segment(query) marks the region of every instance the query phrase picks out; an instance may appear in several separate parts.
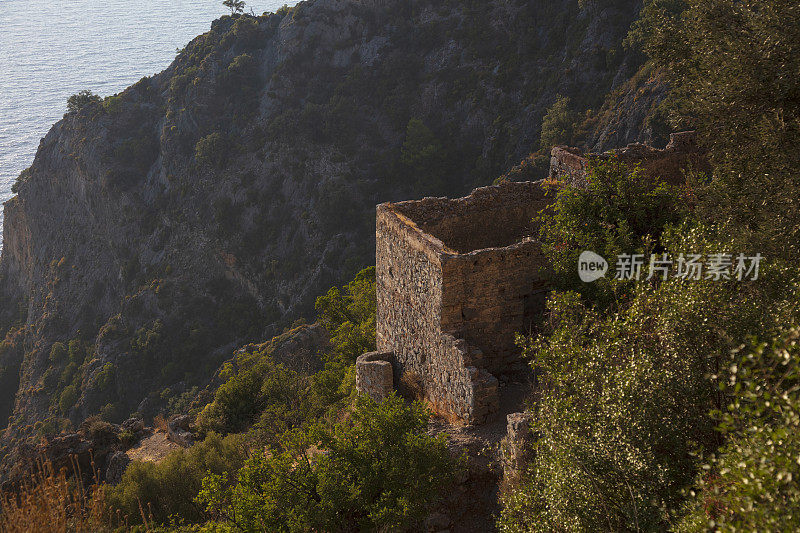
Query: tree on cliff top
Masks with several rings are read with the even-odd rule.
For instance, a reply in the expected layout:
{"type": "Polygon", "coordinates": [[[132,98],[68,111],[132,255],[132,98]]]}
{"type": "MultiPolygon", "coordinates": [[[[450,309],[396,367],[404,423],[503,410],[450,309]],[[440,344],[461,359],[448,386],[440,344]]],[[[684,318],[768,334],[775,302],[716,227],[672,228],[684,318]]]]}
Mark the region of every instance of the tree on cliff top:
{"type": "Polygon", "coordinates": [[[77,93],[69,97],[67,101],[67,112],[70,113],[76,112],[88,105],[92,103],[101,103],[101,97],[89,90],[82,90],[77,93]]]}
{"type": "Polygon", "coordinates": [[[246,3],[242,0],[224,0],[223,5],[231,10],[231,15],[237,14],[241,14],[243,11],[246,3]]]}

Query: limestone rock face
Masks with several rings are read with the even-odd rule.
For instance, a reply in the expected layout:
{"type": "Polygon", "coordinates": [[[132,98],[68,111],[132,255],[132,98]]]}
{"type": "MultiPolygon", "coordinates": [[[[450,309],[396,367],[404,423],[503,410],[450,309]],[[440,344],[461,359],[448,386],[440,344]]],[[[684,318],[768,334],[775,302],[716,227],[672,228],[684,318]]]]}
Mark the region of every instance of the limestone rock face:
{"type": "Polygon", "coordinates": [[[540,135],[541,118],[558,94],[570,95],[580,108],[600,106],[604,95],[638,68],[634,56],[606,53],[619,48],[641,2],[633,0],[583,11],[574,0],[492,0],[485,2],[309,0],[282,15],[224,17],[186,47],[165,72],[144,79],[114,97],[66,115],[45,136],[16,196],[6,203],[0,278],[0,335],[21,335],[19,347],[1,355],[0,415],[13,419],[0,440],[0,457],[33,434],[37,421],[72,428],[99,411],[119,421],[141,408],[150,416],[204,384],[237,347],[273,337],[300,316],[312,316],[315,298],[373,261],[375,204],[444,193],[455,197],[494,179],[528,154],[540,135]],[[70,383],[58,383],[70,360],[50,360],[53,344],[81,342],[70,383]],[[402,150],[423,138],[438,150],[430,157],[402,150]],[[17,325],[4,314],[21,308],[17,325]]]}
{"type": "Polygon", "coordinates": [[[106,471],[106,482],[111,485],[119,484],[126,469],[131,462],[131,460],[125,452],[121,451],[116,451],[109,456],[108,461],[108,465],[106,471]]]}
{"type": "Polygon", "coordinates": [[[192,417],[188,415],[176,415],[169,420],[167,433],[168,439],[183,447],[188,448],[194,443],[194,437],[191,431],[191,427],[192,417]]]}

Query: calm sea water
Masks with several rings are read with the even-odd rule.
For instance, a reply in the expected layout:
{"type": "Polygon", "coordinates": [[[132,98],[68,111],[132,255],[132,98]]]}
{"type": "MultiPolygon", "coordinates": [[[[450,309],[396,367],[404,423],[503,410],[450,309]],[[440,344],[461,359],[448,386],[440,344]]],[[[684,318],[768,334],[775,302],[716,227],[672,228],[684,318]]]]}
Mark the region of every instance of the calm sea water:
{"type": "MultiPolygon", "coordinates": [[[[22,170],[30,165],[40,140],[65,111],[67,97],[83,89],[89,89],[102,96],[115,94],[141,78],[162,71],[175,58],[176,50],[210,28],[211,22],[228,11],[218,0],[0,0],[0,202],[9,199],[13,182],[22,170]]],[[[256,14],[275,10],[284,4],[293,5],[298,1],[280,0],[254,0],[247,2],[247,12],[251,7],[256,14]]],[[[0,211],[0,247],[2,243],[2,215],[0,211]]]]}

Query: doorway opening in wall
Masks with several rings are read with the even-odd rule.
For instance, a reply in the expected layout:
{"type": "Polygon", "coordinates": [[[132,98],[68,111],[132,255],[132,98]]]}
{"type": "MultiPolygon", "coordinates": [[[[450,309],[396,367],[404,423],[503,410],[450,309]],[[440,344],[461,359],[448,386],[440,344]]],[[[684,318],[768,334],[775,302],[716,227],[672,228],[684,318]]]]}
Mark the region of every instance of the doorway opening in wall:
{"type": "Polygon", "coordinates": [[[546,301],[549,290],[544,288],[539,288],[526,295],[523,298],[523,317],[524,331],[520,333],[529,335],[534,334],[538,331],[541,323],[543,319],[546,308],[546,301]]]}

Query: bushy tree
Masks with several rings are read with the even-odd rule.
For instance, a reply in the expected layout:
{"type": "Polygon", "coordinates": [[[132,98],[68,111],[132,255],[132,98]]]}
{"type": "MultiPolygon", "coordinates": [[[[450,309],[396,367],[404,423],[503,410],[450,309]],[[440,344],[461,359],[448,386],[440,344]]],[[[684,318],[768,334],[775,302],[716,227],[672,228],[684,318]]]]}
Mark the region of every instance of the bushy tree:
{"type": "Polygon", "coordinates": [[[223,169],[227,163],[230,153],[231,146],[228,138],[219,132],[214,132],[202,138],[196,143],[195,150],[195,157],[198,163],[218,169],[223,169]]]}
{"type": "Polygon", "coordinates": [[[375,267],[368,267],[358,273],[352,281],[342,288],[333,287],[323,296],[317,298],[315,306],[319,321],[331,334],[331,343],[337,358],[351,365],[360,354],[375,350],[376,340],[376,294],[375,267]]]}
{"type": "Polygon", "coordinates": [[[439,191],[445,183],[448,166],[448,156],[442,143],[420,118],[411,118],[407,124],[405,140],[401,150],[400,162],[412,172],[417,187],[426,191],[439,191]]]}
{"type": "MultiPolygon", "coordinates": [[[[788,305],[796,296],[796,285],[792,285],[786,301],[767,296],[790,278],[783,270],[761,290],[750,287],[744,290],[735,282],[669,280],[657,286],[639,283],[630,301],[622,302],[619,311],[604,314],[588,306],[574,293],[558,294],[549,301],[549,331],[525,342],[525,352],[540,373],[541,395],[535,406],[533,430],[539,437],[533,448],[534,459],[519,485],[505,495],[501,525],[505,531],[551,531],[561,528],[576,531],[666,530],[673,526],[701,464],[700,457],[713,453],[722,441],[710,412],[725,406],[724,396],[718,390],[717,379],[724,379],[736,340],[755,334],[770,334],[787,321],[797,320],[796,306],[788,305]]],[[[690,248],[701,248],[703,243],[682,243],[690,248]]]]}
{"type": "Polygon", "coordinates": [[[426,434],[428,413],[419,402],[408,406],[401,399],[393,395],[379,404],[362,395],[357,401],[351,417],[329,429],[318,427],[305,431],[294,431],[286,434],[279,449],[253,455],[237,475],[235,483],[228,489],[224,476],[212,475],[205,478],[198,500],[209,514],[241,531],[310,531],[394,530],[409,526],[424,514],[426,508],[452,478],[455,466],[442,436],[434,438],[426,434]]]}
{"type": "Polygon", "coordinates": [[[256,423],[262,440],[271,441],[283,432],[319,415],[324,406],[314,402],[309,378],[292,371],[272,360],[266,349],[261,349],[242,360],[237,356],[236,365],[240,367],[235,371],[232,364],[226,364],[220,376],[225,380],[215,392],[213,401],[204,408],[198,417],[198,426],[203,432],[214,431],[225,434],[245,430],[256,423]]]}
{"type": "Polygon", "coordinates": [[[761,342],[741,350],[729,369],[727,382],[722,383],[722,391],[731,398],[727,408],[715,414],[723,433],[731,437],[702,469],[686,516],[677,531],[800,531],[800,394],[800,330],[792,329],[769,342],[761,342]]]}
{"type": "Polygon", "coordinates": [[[557,288],[578,290],[596,302],[606,304],[612,298],[617,285],[611,279],[600,279],[592,285],[582,284],[577,275],[578,257],[582,251],[589,250],[601,255],[612,263],[618,254],[662,252],[661,235],[668,226],[677,224],[689,215],[684,189],[647,176],[639,167],[630,168],[616,157],[606,161],[594,160],[590,162],[585,187],[558,186],[555,190],[556,197],[553,205],[539,216],[541,242],[555,274],[557,288]]]}
{"type": "Polygon", "coordinates": [[[540,138],[540,146],[545,149],[548,150],[554,146],[562,144],[569,144],[572,140],[574,128],[577,119],[577,115],[570,107],[570,101],[569,97],[558,95],[555,102],[548,110],[542,121],[542,126],[540,138]]]}
{"type": "Polygon", "coordinates": [[[239,436],[222,437],[213,433],[191,448],[174,451],[159,463],[151,462],[134,462],[126,470],[119,485],[107,489],[108,504],[112,514],[118,511],[131,523],[139,523],[142,519],[140,509],[153,518],[157,524],[167,523],[172,516],[179,517],[188,522],[200,522],[206,517],[193,501],[201,489],[202,479],[210,473],[219,474],[234,472],[242,466],[247,456],[247,449],[243,438],[239,436]]]}
{"type": "Polygon", "coordinates": [[[230,9],[231,15],[240,14],[244,11],[245,3],[243,0],[224,0],[223,3],[224,6],[230,9]]]}
{"type": "Polygon", "coordinates": [[[800,184],[800,152],[796,148],[800,142],[800,64],[800,5],[794,0],[651,0],[646,3],[636,37],[657,64],[665,69],[673,86],[671,118],[676,125],[697,127],[715,167],[714,189],[704,205],[707,216],[740,234],[744,233],[765,252],[785,258],[796,257],[800,251],[800,200],[796,192],[800,184]]]}
{"type": "Polygon", "coordinates": [[[100,97],[89,90],[82,90],[77,93],[69,97],[67,101],[67,113],[73,113],[78,111],[89,104],[99,103],[103,100],[100,97]]]}

